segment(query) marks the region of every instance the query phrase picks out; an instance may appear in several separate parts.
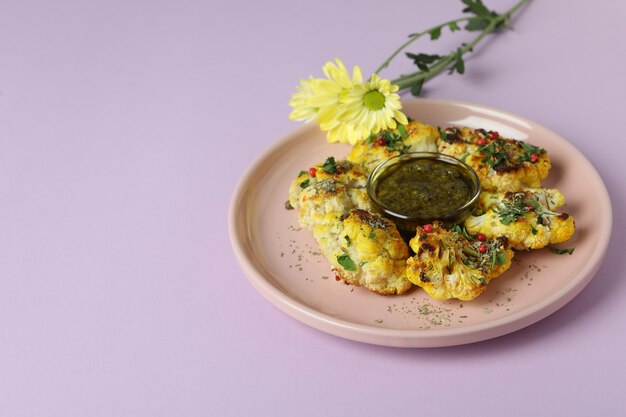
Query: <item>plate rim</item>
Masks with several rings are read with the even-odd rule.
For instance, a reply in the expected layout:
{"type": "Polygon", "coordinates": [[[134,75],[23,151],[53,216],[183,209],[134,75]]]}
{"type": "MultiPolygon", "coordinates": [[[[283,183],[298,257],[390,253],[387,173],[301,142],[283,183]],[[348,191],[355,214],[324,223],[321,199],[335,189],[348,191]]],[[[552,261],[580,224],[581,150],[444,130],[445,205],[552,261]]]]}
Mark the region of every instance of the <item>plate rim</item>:
{"type": "Polygon", "coordinates": [[[241,176],[235,187],[230,201],[228,213],[228,225],[230,241],[240,266],[248,280],[265,298],[285,313],[301,322],[326,333],[352,340],[377,345],[399,347],[440,347],[466,344],[490,339],[514,332],[535,323],[552,314],[575,298],[593,278],[605,258],[611,236],[613,220],[612,205],[606,185],[593,165],[573,144],[552,130],[523,116],[491,106],[466,101],[443,99],[403,99],[403,105],[413,102],[419,102],[421,106],[440,105],[485,110],[498,113],[544,129],[569,146],[586,162],[602,187],[599,191],[607,203],[605,207],[605,230],[602,234],[607,236],[594,249],[589,258],[596,262],[588,262],[574,278],[557,291],[539,302],[520,311],[490,321],[453,328],[443,328],[423,330],[417,329],[393,329],[377,326],[355,323],[325,314],[299,302],[273,286],[244,253],[243,244],[239,239],[240,233],[237,222],[238,209],[246,194],[251,177],[269,157],[307,131],[319,129],[315,124],[309,124],[298,127],[280,139],[259,155],[241,176]]]}

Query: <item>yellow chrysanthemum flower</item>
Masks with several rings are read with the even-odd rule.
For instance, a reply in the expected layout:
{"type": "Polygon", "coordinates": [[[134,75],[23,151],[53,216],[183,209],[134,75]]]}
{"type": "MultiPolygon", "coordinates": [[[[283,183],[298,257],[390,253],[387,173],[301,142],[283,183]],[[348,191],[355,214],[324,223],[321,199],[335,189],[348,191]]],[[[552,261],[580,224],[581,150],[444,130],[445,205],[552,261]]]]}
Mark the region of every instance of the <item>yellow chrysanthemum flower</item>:
{"type": "Polygon", "coordinates": [[[395,93],[399,88],[374,74],[370,80],[364,84],[360,67],[355,66],[351,75],[339,59],[335,59],[335,63],[329,62],[324,65],[323,69],[326,79],[309,78],[301,81],[289,104],[293,109],[289,117],[294,120],[303,120],[307,122],[315,119],[323,131],[327,131],[327,138],[329,142],[355,143],[366,138],[373,133],[377,133],[381,130],[396,127],[398,123],[407,124],[407,118],[400,112],[401,106],[399,96],[395,93]]]}
{"type": "Polygon", "coordinates": [[[340,123],[352,126],[351,135],[344,139],[353,144],[383,130],[395,129],[398,123],[407,124],[408,120],[401,110],[400,96],[396,94],[398,86],[391,84],[390,80],[382,79],[373,73],[371,80],[360,85],[355,85],[353,89],[342,98],[343,111],[339,119],[340,123]]]}

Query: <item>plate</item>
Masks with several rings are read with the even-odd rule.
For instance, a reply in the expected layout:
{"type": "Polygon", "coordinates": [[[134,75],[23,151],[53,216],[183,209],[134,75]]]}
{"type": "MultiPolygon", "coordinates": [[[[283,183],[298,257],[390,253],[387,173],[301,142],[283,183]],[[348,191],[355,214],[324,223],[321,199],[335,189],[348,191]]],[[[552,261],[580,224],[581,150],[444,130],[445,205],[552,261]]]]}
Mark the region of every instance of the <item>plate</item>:
{"type": "Polygon", "coordinates": [[[471,302],[433,300],[417,287],[402,296],[379,296],[364,289],[337,282],[328,264],[320,254],[310,231],[299,228],[296,210],[285,210],[289,184],[300,172],[332,155],[338,158],[347,155],[350,146],[326,143],[325,135],[314,125],[306,125],[279,141],[253,164],[242,177],[234,193],[229,210],[229,232],[234,251],[242,268],[249,280],[264,297],[287,314],[312,327],[340,337],[372,344],[401,347],[433,347],[465,344],[501,336],[532,324],[553,313],[574,298],[592,278],[601,264],[609,242],[612,224],[612,210],[606,187],[594,167],[576,148],[554,132],[525,118],[488,106],[456,101],[416,99],[404,101],[404,113],[422,122],[443,127],[455,125],[497,130],[504,136],[525,140],[548,150],[553,166],[543,186],[559,188],[566,198],[566,205],[562,210],[574,216],[578,231],[564,246],[576,248],[572,255],[557,255],[546,249],[516,253],[511,269],[491,282],[483,294],[471,302]]]}

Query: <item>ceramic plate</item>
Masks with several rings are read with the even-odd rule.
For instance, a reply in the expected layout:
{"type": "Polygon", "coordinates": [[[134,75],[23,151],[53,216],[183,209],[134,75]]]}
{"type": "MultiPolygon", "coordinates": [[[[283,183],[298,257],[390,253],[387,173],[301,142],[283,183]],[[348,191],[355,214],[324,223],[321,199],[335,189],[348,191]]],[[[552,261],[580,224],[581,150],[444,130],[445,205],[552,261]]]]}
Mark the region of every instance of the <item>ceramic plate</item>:
{"type": "Polygon", "coordinates": [[[316,125],[306,125],[280,141],[257,160],[242,177],[231,201],[229,223],[232,245],[243,270],[251,282],[265,298],[289,315],[310,326],[337,336],[374,344],[403,347],[433,347],[469,343],[496,337],[525,327],[551,314],[571,300],[592,278],[601,263],[609,241],[612,224],[612,211],[606,188],[593,166],[575,147],[550,130],[522,117],[486,106],[454,101],[428,100],[408,100],[403,104],[405,113],[420,121],[441,127],[454,125],[497,130],[504,136],[525,140],[545,148],[551,157],[553,166],[543,186],[559,188],[568,202],[562,210],[574,216],[578,228],[574,237],[563,246],[576,248],[572,255],[557,255],[546,249],[517,253],[511,269],[491,282],[488,288],[479,298],[470,302],[432,300],[417,286],[403,296],[379,296],[364,289],[337,282],[328,264],[320,254],[310,231],[299,228],[296,210],[285,210],[289,184],[300,172],[332,155],[338,158],[347,155],[350,149],[347,145],[328,144],[316,125]]]}

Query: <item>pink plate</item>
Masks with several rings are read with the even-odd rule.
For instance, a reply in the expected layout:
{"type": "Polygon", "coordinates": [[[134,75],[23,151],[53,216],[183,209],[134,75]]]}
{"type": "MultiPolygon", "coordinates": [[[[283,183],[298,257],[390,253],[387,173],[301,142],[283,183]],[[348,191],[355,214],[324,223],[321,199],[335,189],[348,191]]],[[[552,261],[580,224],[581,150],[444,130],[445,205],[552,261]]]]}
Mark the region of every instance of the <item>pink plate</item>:
{"type": "Polygon", "coordinates": [[[566,197],[567,205],[562,209],[575,217],[577,233],[564,247],[576,247],[573,255],[557,255],[546,249],[516,254],[512,268],[491,282],[486,292],[472,302],[433,300],[417,287],[402,296],[379,296],[364,289],[337,282],[326,261],[320,254],[310,231],[299,228],[295,210],[285,210],[289,184],[300,172],[330,156],[343,157],[349,152],[349,146],[327,143],[323,134],[315,125],[306,125],[280,141],[257,160],[247,171],[236,188],[229,211],[229,228],[233,248],[245,274],[261,294],[287,314],[317,329],[345,338],[373,344],[402,347],[431,347],[464,344],[492,338],[521,329],[553,313],[576,296],[592,278],[602,262],[610,237],[612,222],[612,209],[606,188],[593,166],[576,148],[552,131],[529,120],[501,110],[463,102],[419,99],[404,101],[404,111],[410,116],[435,126],[457,125],[496,130],[503,135],[529,141],[548,150],[554,165],[543,186],[558,188],[566,197]]]}

